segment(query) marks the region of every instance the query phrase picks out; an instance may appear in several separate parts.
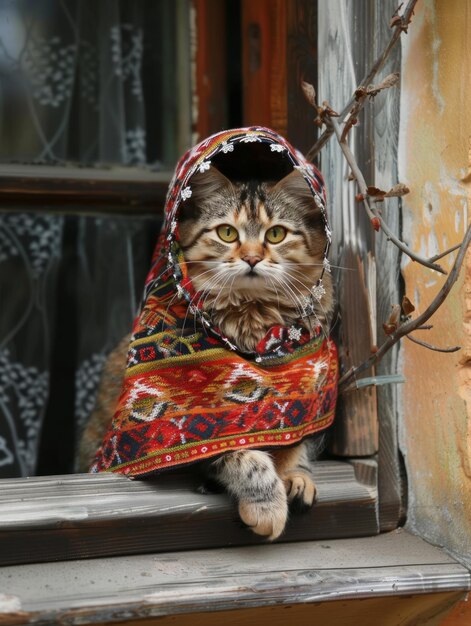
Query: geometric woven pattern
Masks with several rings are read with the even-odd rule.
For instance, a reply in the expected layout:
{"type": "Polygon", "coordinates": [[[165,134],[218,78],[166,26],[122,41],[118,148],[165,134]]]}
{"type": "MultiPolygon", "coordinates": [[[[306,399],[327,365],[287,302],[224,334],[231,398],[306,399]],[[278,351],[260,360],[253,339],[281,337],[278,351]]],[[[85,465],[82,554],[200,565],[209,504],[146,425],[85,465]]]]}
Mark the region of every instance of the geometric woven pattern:
{"type": "Polygon", "coordinates": [[[167,197],[165,224],[155,252],[151,269],[147,279],[143,304],[134,324],[122,392],[114,419],[91,468],[92,472],[109,471],[140,476],[218,455],[229,450],[289,446],[312,434],[329,427],[333,420],[337,391],[338,365],[336,347],[319,326],[310,332],[301,321],[289,327],[277,326],[271,328],[252,354],[244,354],[214,327],[195,303],[199,301],[191,283],[178,241],[178,206],[191,195],[191,175],[208,168],[215,155],[235,151],[239,143],[266,142],[275,156],[286,159],[303,174],[324,217],[327,236],[326,256],[331,239],[325,211],[325,198],[322,178],[318,171],[311,165],[282,138],[269,129],[255,127],[220,133],[203,142],[183,157],[178,166],[167,197]]]}

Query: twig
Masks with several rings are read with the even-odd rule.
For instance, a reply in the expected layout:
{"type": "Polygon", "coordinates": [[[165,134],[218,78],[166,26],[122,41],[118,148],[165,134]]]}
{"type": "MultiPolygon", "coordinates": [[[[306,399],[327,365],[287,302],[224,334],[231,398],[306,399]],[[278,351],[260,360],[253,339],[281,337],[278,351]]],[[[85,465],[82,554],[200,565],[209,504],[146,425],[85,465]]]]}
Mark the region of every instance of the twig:
{"type": "MultiPolygon", "coordinates": [[[[417,0],[410,0],[405,10],[395,28],[390,40],[367,74],[360,83],[360,87],[367,87],[373,80],[376,75],[382,68],[395,44],[399,39],[401,34],[410,22],[417,0]]],[[[312,161],[317,155],[323,147],[329,140],[333,133],[333,129],[329,125],[308,152],[306,156],[307,160],[312,161]]],[[[339,115],[340,121],[343,121],[348,114],[355,103],[355,99],[353,95],[352,97],[339,115]]]]}
{"type": "Polygon", "coordinates": [[[381,91],[396,85],[399,80],[399,73],[394,73],[387,76],[379,85],[366,87],[362,87],[357,88],[354,95],[355,101],[350,111],[348,118],[345,122],[345,125],[342,134],[342,140],[345,140],[352,127],[357,123],[359,114],[363,108],[368,98],[372,99],[381,91]]]}
{"type": "Polygon", "coordinates": [[[445,348],[441,348],[420,340],[416,338],[411,335],[406,335],[407,339],[415,343],[434,351],[446,353],[452,353],[460,350],[462,348],[459,346],[445,348]]]}
{"type": "Polygon", "coordinates": [[[459,248],[461,244],[458,244],[454,246],[445,251],[430,258],[429,261],[433,263],[434,262],[446,256],[459,248]]]}
{"type": "Polygon", "coordinates": [[[388,239],[413,260],[425,266],[435,270],[446,275],[446,271],[439,265],[432,263],[427,259],[418,255],[414,252],[403,242],[397,238],[384,221],[376,208],[371,205],[367,186],[364,177],[348,144],[342,133],[339,125],[336,119],[331,118],[330,122],[337,138],[341,149],[348,163],[352,173],[357,183],[362,199],[363,205],[372,223],[375,228],[379,227],[386,235],[388,239]]]}
{"type": "Polygon", "coordinates": [[[381,360],[391,347],[395,344],[403,337],[425,324],[445,300],[458,277],[467,250],[471,240],[471,225],[469,225],[452,268],[445,282],[439,292],[425,311],[416,318],[407,321],[400,326],[393,334],[389,335],[379,349],[366,360],[358,366],[350,368],[341,378],[339,382],[339,387],[341,391],[360,373],[370,368],[381,360]]]}

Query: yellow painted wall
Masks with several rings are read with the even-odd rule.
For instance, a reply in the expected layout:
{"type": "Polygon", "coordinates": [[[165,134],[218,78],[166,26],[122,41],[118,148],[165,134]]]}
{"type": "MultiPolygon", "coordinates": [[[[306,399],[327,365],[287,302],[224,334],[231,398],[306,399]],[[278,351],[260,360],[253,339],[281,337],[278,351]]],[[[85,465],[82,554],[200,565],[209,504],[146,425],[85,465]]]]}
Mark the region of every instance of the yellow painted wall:
{"type": "MultiPolygon", "coordinates": [[[[412,248],[430,256],[460,242],[470,218],[471,155],[471,2],[467,0],[419,0],[410,33],[404,37],[401,96],[401,131],[399,157],[400,179],[413,190],[405,199],[404,237],[412,248]]],[[[402,352],[406,382],[403,388],[404,414],[400,429],[401,446],[405,454],[409,480],[409,526],[433,542],[442,545],[471,564],[471,254],[467,254],[467,278],[463,271],[449,298],[432,319],[435,329],[416,333],[420,338],[440,346],[462,345],[462,351],[452,354],[433,353],[404,339],[402,352]]],[[[412,262],[404,262],[404,273],[407,294],[421,313],[430,302],[444,280],[440,275],[412,262]]],[[[448,271],[455,254],[441,261],[448,271]]]]}

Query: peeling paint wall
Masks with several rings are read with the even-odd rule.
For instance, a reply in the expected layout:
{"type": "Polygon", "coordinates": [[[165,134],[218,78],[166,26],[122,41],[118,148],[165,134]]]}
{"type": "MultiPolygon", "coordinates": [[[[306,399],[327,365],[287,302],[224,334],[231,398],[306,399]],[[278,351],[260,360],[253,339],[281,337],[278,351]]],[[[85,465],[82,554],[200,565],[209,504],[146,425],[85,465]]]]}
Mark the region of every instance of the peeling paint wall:
{"type": "MultiPolygon", "coordinates": [[[[403,57],[399,162],[400,180],[412,189],[404,203],[404,238],[412,248],[430,257],[460,242],[469,221],[471,180],[471,2],[467,0],[419,0],[410,31],[403,39],[403,57]]],[[[403,416],[400,432],[401,447],[405,456],[409,485],[408,525],[427,539],[446,548],[471,566],[471,254],[467,254],[467,265],[448,299],[431,320],[435,327],[430,331],[416,331],[419,338],[439,346],[462,345],[462,350],[453,354],[431,352],[404,339],[402,350],[406,383],[403,389],[403,416]]],[[[403,268],[407,294],[420,313],[431,302],[444,280],[442,276],[410,261],[404,261],[403,268]]],[[[450,269],[455,255],[451,254],[440,262],[446,270],[450,269]]]]}

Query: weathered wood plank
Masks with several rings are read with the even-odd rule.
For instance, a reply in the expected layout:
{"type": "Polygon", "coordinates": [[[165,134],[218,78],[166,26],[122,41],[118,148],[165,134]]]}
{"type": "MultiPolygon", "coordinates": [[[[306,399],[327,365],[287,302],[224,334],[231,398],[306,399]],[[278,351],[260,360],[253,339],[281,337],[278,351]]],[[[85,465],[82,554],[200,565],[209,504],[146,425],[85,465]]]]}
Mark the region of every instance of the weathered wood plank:
{"type": "MultiPolygon", "coordinates": [[[[164,554],[6,567],[0,570],[0,623],[8,623],[9,616],[21,623],[52,624],[56,623],[83,624],[128,620],[132,623],[141,618],[184,615],[195,613],[276,606],[278,610],[287,605],[299,605],[343,600],[409,596],[413,595],[453,593],[453,601],[470,586],[470,573],[440,550],[405,532],[395,532],[385,535],[361,539],[301,543],[296,545],[271,545],[203,551],[177,552],[164,554]]],[[[437,596],[435,607],[441,602],[437,596]]]]}
{"type": "Polygon", "coordinates": [[[287,127],[286,62],[286,10],[287,0],[242,0],[242,65],[243,87],[243,117],[244,125],[263,125],[271,127],[282,135],[286,135],[287,127]]]}
{"type": "Polygon", "coordinates": [[[171,172],[153,172],[144,169],[117,167],[105,169],[92,168],[4,165],[0,166],[0,210],[17,211],[43,210],[47,205],[47,212],[100,214],[105,213],[147,214],[162,215],[167,189],[171,176],[171,172]]]}
{"type": "Polygon", "coordinates": [[[305,81],[315,86],[317,82],[317,3],[307,0],[287,0],[287,66],[288,70],[286,74],[287,88],[287,134],[288,138],[296,148],[306,153],[317,137],[317,129],[313,122],[315,115],[311,105],[306,101],[301,88],[301,82],[305,81]]]}
{"type": "MultiPolygon", "coordinates": [[[[158,481],[133,481],[121,475],[82,475],[0,481],[0,565],[19,563],[49,561],[67,558],[88,558],[96,556],[143,553],[209,547],[258,544],[264,541],[240,525],[233,503],[223,494],[202,495],[196,492],[198,477],[190,474],[174,473],[162,476],[158,481]]],[[[346,463],[328,461],[315,464],[313,472],[318,488],[318,501],[307,515],[291,517],[283,541],[370,535],[378,532],[376,501],[376,490],[371,484],[359,482],[354,467],[346,463]]]]}
{"type": "MultiPolygon", "coordinates": [[[[332,142],[323,150],[321,168],[327,182],[330,214],[334,236],[332,255],[333,262],[343,268],[335,272],[341,321],[339,328],[339,350],[343,371],[370,356],[371,347],[375,342],[376,327],[375,310],[376,301],[375,290],[376,286],[374,248],[374,240],[371,226],[362,209],[354,199],[356,192],[354,184],[348,181],[349,170],[336,143],[332,142]]],[[[341,109],[351,96],[372,61],[372,53],[374,2],[353,3],[342,0],[318,3],[319,101],[327,100],[334,109],[341,109]]],[[[375,454],[378,449],[378,433],[375,389],[370,388],[347,394],[342,399],[341,408],[334,431],[333,450],[337,455],[362,456],[375,454]]],[[[361,115],[360,130],[351,134],[351,146],[367,179],[371,180],[372,161],[371,122],[369,115],[361,115]]]]}
{"type": "Polygon", "coordinates": [[[195,143],[202,140],[210,135],[227,127],[227,110],[228,104],[226,94],[227,77],[226,72],[227,39],[226,34],[226,3],[215,0],[192,0],[195,13],[195,48],[194,89],[193,112],[196,134],[195,143]]]}
{"type": "MultiPolygon", "coordinates": [[[[396,385],[380,386],[377,391],[379,422],[378,485],[380,502],[379,508],[381,530],[389,530],[396,527],[404,514],[402,497],[401,473],[397,432],[397,424],[400,408],[399,396],[401,389],[396,385]]],[[[397,161],[399,130],[400,88],[396,87],[380,94],[374,101],[374,144],[375,148],[374,169],[374,184],[379,188],[388,190],[398,182],[398,165],[397,161]]],[[[377,233],[376,238],[377,280],[377,326],[378,344],[384,337],[382,323],[388,319],[391,309],[391,305],[400,303],[400,268],[401,256],[399,250],[387,240],[383,233],[377,233]]],[[[374,51],[375,57],[379,55],[390,34],[389,19],[397,7],[395,0],[388,0],[376,5],[374,51]]],[[[391,230],[401,238],[401,208],[399,200],[390,198],[385,204],[384,215],[391,230]]],[[[399,371],[399,343],[385,356],[377,368],[377,375],[393,374],[399,371]]],[[[380,76],[385,76],[401,69],[401,49],[398,45],[390,55],[380,76]]]]}
{"type": "MultiPolygon", "coordinates": [[[[427,624],[427,626],[451,626],[451,622],[442,622],[447,613],[462,596],[461,592],[449,592],[445,593],[414,596],[343,601],[337,601],[326,603],[275,606],[217,612],[209,612],[167,616],[134,621],[120,622],[121,626],[134,626],[138,624],[144,626],[186,626],[190,623],[194,626],[218,626],[222,623],[226,626],[249,626],[255,624],[259,626],[286,626],[287,621],[298,626],[311,626],[315,624],[348,624],[348,626],[395,626],[399,624],[427,624]]],[[[468,622],[459,622],[464,626],[468,626],[468,622]]],[[[459,626],[456,621],[453,626],[459,626]]]]}

